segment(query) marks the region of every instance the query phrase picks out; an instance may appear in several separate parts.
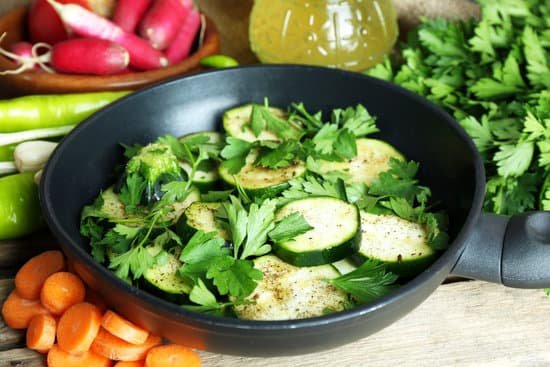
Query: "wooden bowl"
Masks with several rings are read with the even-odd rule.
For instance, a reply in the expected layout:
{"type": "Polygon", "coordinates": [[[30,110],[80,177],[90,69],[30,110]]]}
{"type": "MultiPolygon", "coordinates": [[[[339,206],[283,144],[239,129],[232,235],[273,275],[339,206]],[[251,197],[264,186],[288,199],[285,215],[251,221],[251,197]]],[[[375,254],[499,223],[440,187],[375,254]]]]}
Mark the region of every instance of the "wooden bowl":
{"type": "MultiPolygon", "coordinates": [[[[96,76],[61,74],[54,74],[43,72],[26,71],[20,74],[0,76],[0,97],[12,97],[29,94],[48,94],[105,91],[124,90],[133,90],[148,86],[157,82],[191,72],[200,69],[200,58],[219,52],[220,47],[219,34],[213,22],[207,18],[206,31],[202,47],[194,52],[191,56],[179,63],[165,68],[148,71],[106,76],[96,76]]],[[[26,39],[26,19],[27,7],[18,7],[0,17],[0,35],[8,32],[1,46],[6,49],[13,43],[26,39]]],[[[17,64],[0,54],[0,70],[13,69],[17,68],[17,64]]]]}

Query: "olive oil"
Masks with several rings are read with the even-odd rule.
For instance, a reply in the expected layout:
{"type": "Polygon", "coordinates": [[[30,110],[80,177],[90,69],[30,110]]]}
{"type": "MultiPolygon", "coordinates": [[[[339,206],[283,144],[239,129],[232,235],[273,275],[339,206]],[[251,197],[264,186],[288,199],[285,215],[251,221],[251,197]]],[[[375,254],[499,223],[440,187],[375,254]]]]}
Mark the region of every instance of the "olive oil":
{"type": "Polygon", "coordinates": [[[250,17],[249,30],[249,38],[252,50],[263,63],[291,63],[319,65],[358,71],[365,70],[381,61],[391,50],[397,38],[398,31],[396,10],[390,0],[255,0],[250,17]]]}

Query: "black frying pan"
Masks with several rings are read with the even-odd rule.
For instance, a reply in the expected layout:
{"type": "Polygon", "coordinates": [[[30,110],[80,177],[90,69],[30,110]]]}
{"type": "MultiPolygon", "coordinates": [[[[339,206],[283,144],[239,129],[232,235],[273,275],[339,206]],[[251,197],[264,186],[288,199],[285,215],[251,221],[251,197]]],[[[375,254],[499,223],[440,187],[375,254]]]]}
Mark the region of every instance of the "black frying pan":
{"type": "Polygon", "coordinates": [[[485,177],[481,159],[468,136],[448,114],[420,97],[396,86],[355,73],[314,67],[278,66],[254,66],[205,73],[175,80],[135,93],[96,113],[72,132],[55,151],[43,174],[40,195],[45,218],[67,256],[75,262],[75,268],[89,285],[102,293],[110,305],[131,320],[174,341],[216,352],[247,355],[275,355],[305,353],[337,346],[371,334],[400,318],[419,304],[451,273],[522,287],[550,287],[550,212],[538,212],[511,218],[480,214],[484,193],[485,177]],[[301,101],[311,110],[328,110],[362,103],[378,118],[379,136],[394,145],[410,159],[420,162],[420,181],[432,189],[435,200],[440,200],[449,213],[452,244],[435,263],[418,276],[394,292],[367,305],[347,311],[312,319],[265,322],[213,317],[188,311],[126,284],[90,257],[87,241],[79,235],[79,217],[82,207],[92,201],[100,190],[113,182],[112,170],[121,159],[120,143],[147,143],[164,134],[182,135],[192,132],[219,128],[222,111],[240,104],[263,101],[265,96],[274,106],[286,106],[292,102],[301,101]]]}

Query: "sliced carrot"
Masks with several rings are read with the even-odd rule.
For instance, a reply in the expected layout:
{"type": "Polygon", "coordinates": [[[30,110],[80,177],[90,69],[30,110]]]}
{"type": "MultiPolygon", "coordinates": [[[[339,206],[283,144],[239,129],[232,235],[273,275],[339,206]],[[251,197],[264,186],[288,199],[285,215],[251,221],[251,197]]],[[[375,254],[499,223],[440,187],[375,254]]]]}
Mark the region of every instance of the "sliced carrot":
{"type": "Polygon", "coordinates": [[[19,296],[16,290],[13,290],[4,302],[2,306],[2,315],[7,326],[14,329],[23,329],[27,328],[31,320],[35,315],[42,314],[49,314],[49,311],[45,308],[42,305],[39,300],[29,300],[19,296]]]}
{"type": "Polygon", "coordinates": [[[42,286],[45,280],[52,274],[64,270],[65,266],[65,260],[61,251],[55,250],[50,250],[42,253],[28,260],[17,272],[15,278],[15,286],[19,295],[23,298],[30,300],[39,299],[42,286]]]}
{"type": "Polygon", "coordinates": [[[112,334],[129,343],[134,344],[143,344],[147,339],[149,335],[149,332],[134,324],[109,309],[103,316],[102,324],[103,328],[112,334]]]}
{"type": "Polygon", "coordinates": [[[145,343],[137,345],[129,343],[115,336],[104,329],[102,327],[91,346],[91,350],[98,354],[117,361],[136,361],[144,359],[149,350],[154,347],[161,344],[162,340],[159,336],[152,335],[150,334],[145,343]]]}
{"type": "Polygon", "coordinates": [[[100,328],[102,316],[101,311],[95,305],[85,302],[72,305],[61,317],[58,324],[57,333],[58,346],[67,353],[76,354],[81,354],[87,352],[97,335],[100,328]]]}
{"type": "Polygon", "coordinates": [[[85,297],[85,288],[84,284],[80,278],[74,274],[67,272],[58,272],[49,276],[44,282],[40,296],[41,301],[44,307],[54,314],[61,314],[73,305],[82,302],[85,297]]]}
{"type": "Polygon", "coordinates": [[[119,361],[113,366],[116,367],[144,367],[144,360],[141,360],[137,361],[119,361]]]}
{"type": "Polygon", "coordinates": [[[98,355],[92,352],[86,352],[79,355],[75,355],[68,353],[63,350],[56,344],[49,350],[47,357],[47,366],[50,367],[112,367],[112,361],[107,358],[98,355]]]}
{"type": "Polygon", "coordinates": [[[56,320],[52,315],[41,314],[33,317],[30,322],[26,334],[26,342],[27,348],[35,350],[42,353],[46,353],[53,345],[55,341],[56,331],[56,320]]]}
{"type": "Polygon", "coordinates": [[[158,346],[151,349],[147,354],[145,361],[145,367],[177,367],[181,366],[190,367],[201,367],[201,360],[199,355],[190,348],[175,344],[168,344],[166,345],[158,346]]]}

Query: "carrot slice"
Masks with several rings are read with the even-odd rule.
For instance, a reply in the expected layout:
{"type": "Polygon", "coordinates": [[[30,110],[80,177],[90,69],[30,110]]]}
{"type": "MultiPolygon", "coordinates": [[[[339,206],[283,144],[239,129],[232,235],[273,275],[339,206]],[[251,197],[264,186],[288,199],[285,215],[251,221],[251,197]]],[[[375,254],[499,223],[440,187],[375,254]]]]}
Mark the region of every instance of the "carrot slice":
{"type": "Polygon", "coordinates": [[[42,306],[38,300],[29,300],[19,296],[16,290],[13,290],[4,302],[2,306],[2,315],[7,326],[14,329],[23,329],[27,328],[32,318],[37,315],[42,314],[49,314],[48,310],[42,306]]]}
{"type": "Polygon", "coordinates": [[[41,292],[40,298],[44,307],[54,314],[61,314],[73,305],[82,302],[85,297],[85,287],[81,279],[74,274],[67,272],[58,272],[49,276],[44,282],[41,292]]]}
{"type": "Polygon", "coordinates": [[[119,361],[113,366],[116,367],[144,367],[144,360],[141,360],[137,361],[119,361]]]}
{"type": "Polygon", "coordinates": [[[58,324],[57,333],[58,346],[67,353],[76,354],[81,354],[87,352],[97,335],[100,328],[102,316],[101,311],[93,304],[83,302],[71,306],[61,317],[58,324]]]}
{"type": "Polygon", "coordinates": [[[175,344],[168,344],[166,345],[158,346],[151,349],[147,354],[145,361],[145,367],[177,367],[181,366],[192,367],[201,367],[201,360],[199,355],[190,348],[175,344]]]}
{"type": "Polygon", "coordinates": [[[102,327],[110,333],[131,344],[143,344],[147,339],[149,335],[149,332],[132,323],[111,310],[107,310],[104,315],[102,322],[102,327]]]}
{"type": "Polygon", "coordinates": [[[41,314],[33,317],[30,322],[26,334],[26,344],[29,349],[33,349],[42,353],[46,353],[53,345],[55,341],[56,331],[56,320],[52,315],[41,314]]]}
{"type": "Polygon", "coordinates": [[[98,355],[92,352],[86,352],[79,355],[75,355],[68,353],[63,350],[56,344],[49,350],[47,357],[47,366],[50,367],[112,367],[112,361],[107,358],[98,355]]]}
{"type": "Polygon", "coordinates": [[[15,278],[15,286],[19,295],[23,298],[30,300],[39,299],[42,286],[45,280],[52,274],[61,271],[65,268],[65,260],[61,251],[55,250],[50,250],[42,253],[29,259],[17,272],[15,278]]]}
{"type": "Polygon", "coordinates": [[[102,327],[91,346],[91,350],[98,354],[117,361],[136,361],[144,359],[149,349],[161,344],[162,340],[159,336],[150,334],[145,343],[138,345],[129,343],[115,336],[104,329],[102,327]]]}

